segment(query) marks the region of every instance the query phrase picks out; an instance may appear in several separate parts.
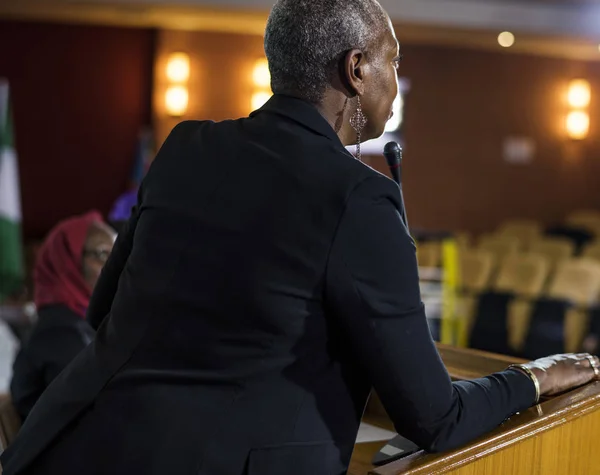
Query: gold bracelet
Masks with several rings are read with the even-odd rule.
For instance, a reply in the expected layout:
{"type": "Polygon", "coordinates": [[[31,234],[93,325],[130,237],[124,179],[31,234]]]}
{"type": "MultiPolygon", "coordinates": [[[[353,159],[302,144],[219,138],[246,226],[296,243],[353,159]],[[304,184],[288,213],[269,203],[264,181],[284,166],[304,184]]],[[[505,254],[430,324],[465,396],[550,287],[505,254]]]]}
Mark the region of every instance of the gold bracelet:
{"type": "Polygon", "coordinates": [[[539,381],[535,374],[529,368],[522,364],[512,364],[506,369],[515,369],[519,370],[527,375],[532,381],[535,387],[535,391],[536,395],[534,405],[536,405],[539,403],[540,395],[540,388],[539,381]]]}

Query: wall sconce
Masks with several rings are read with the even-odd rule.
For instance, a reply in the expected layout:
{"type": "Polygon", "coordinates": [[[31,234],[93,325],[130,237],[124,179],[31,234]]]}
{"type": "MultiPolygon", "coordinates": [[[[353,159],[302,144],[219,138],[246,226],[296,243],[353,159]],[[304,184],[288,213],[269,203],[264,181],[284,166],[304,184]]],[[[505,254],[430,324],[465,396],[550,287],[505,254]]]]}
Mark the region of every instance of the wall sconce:
{"type": "Polygon", "coordinates": [[[256,110],[260,108],[269,100],[272,95],[270,92],[260,91],[259,92],[255,92],[252,96],[251,101],[252,110],[256,110]]]}
{"type": "Polygon", "coordinates": [[[570,107],[578,109],[585,108],[589,106],[591,98],[591,90],[590,83],[583,79],[576,79],[569,82],[568,97],[568,103],[570,107]]]}
{"type": "Polygon", "coordinates": [[[254,110],[258,109],[266,103],[272,95],[270,84],[271,78],[268,66],[268,62],[266,58],[261,58],[255,62],[255,63],[252,75],[252,80],[254,87],[254,91],[251,97],[251,109],[254,110]]]}
{"type": "Polygon", "coordinates": [[[185,53],[174,53],[169,56],[167,63],[166,72],[167,77],[170,82],[182,84],[188,82],[190,71],[190,63],[189,56],[185,53]]]}
{"type": "Polygon", "coordinates": [[[189,98],[187,86],[175,85],[167,88],[165,95],[165,104],[167,112],[170,116],[177,117],[183,116],[187,110],[189,98]]]}
{"type": "Polygon", "coordinates": [[[570,139],[577,140],[581,140],[586,138],[588,134],[590,122],[588,113],[584,111],[575,110],[570,112],[567,116],[566,121],[566,127],[567,133],[570,139]]]}
{"type": "Polygon", "coordinates": [[[270,88],[270,82],[271,78],[267,60],[264,58],[256,61],[253,72],[253,82],[256,87],[265,88],[270,88]]]}
{"type": "Polygon", "coordinates": [[[188,107],[189,97],[187,83],[190,76],[190,61],[188,53],[177,52],[169,55],[165,71],[167,79],[167,88],[165,94],[165,107],[168,115],[175,117],[182,117],[186,112],[188,107]]]}
{"type": "Polygon", "coordinates": [[[514,45],[515,41],[515,37],[513,33],[508,31],[504,31],[499,34],[497,40],[500,46],[505,47],[503,48],[508,48],[514,45]]]}
{"type": "Polygon", "coordinates": [[[584,79],[573,79],[569,84],[567,95],[567,99],[570,109],[566,117],[565,125],[568,138],[575,140],[583,140],[588,136],[590,124],[590,119],[587,110],[591,101],[591,87],[589,82],[584,79]]]}

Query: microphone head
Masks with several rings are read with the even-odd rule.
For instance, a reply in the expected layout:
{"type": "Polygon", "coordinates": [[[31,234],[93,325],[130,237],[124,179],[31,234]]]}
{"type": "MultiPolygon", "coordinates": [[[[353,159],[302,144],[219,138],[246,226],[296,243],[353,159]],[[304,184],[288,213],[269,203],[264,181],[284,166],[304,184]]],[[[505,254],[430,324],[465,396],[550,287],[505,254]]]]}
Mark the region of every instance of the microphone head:
{"type": "Polygon", "coordinates": [[[384,148],[384,152],[383,153],[390,167],[398,166],[401,160],[402,150],[398,143],[393,141],[386,144],[384,148]]]}
{"type": "Polygon", "coordinates": [[[397,142],[392,141],[387,143],[384,148],[384,153],[386,154],[391,153],[389,154],[397,153],[401,152],[401,148],[397,142]]]}

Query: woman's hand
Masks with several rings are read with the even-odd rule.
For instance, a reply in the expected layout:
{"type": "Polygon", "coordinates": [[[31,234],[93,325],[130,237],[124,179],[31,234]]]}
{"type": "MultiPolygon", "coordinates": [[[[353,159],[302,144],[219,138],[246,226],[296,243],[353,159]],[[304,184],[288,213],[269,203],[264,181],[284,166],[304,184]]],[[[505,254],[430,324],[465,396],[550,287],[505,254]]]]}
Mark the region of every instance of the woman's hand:
{"type": "Polygon", "coordinates": [[[541,396],[548,396],[560,393],[585,384],[591,381],[600,380],[600,359],[587,353],[582,354],[564,354],[547,357],[532,361],[523,365],[532,371],[538,379],[541,396]]]}

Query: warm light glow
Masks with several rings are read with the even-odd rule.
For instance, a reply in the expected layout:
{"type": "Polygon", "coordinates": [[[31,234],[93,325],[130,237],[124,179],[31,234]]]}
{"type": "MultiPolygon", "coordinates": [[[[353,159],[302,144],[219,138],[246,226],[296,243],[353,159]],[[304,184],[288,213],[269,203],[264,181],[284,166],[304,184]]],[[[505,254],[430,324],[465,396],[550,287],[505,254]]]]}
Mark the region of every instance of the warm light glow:
{"type": "Polygon", "coordinates": [[[581,79],[577,79],[571,81],[569,85],[568,94],[568,102],[571,107],[576,108],[583,108],[587,107],[590,103],[591,97],[591,91],[590,84],[588,81],[581,79]]]}
{"type": "Polygon", "coordinates": [[[513,33],[506,31],[501,33],[500,33],[498,37],[498,42],[500,46],[505,47],[507,48],[512,46],[515,42],[515,37],[513,33]]]}
{"type": "Polygon", "coordinates": [[[265,57],[262,59],[258,60],[255,64],[253,72],[253,82],[256,87],[265,88],[270,88],[270,81],[271,79],[267,61],[265,57]]]}
{"type": "Polygon", "coordinates": [[[385,128],[385,132],[394,132],[399,129],[402,123],[403,119],[403,100],[402,93],[399,94],[393,104],[393,115],[391,119],[387,122],[385,128]]]}
{"type": "Polygon", "coordinates": [[[187,110],[188,102],[188,91],[186,87],[182,86],[172,86],[167,89],[165,96],[165,104],[167,112],[170,116],[180,117],[180,116],[184,115],[187,110]]]}
{"type": "Polygon", "coordinates": [[[185,83],[189,79],[190,69],[190,63],[189,56],[184,53],[174,53],[169,56],[167,64],[166,73],[168,80],[175,83],[185,83]]]}
{"type": "Polygon", "coordinates": [[[586,138],[588,134],[589,130],[589,116],[586,112],[580,111],[572,111],[567,115],[566,124],[566,128],[569,138],[576,140],[581,140],[586,138]]]}
{"type": "Polygon", "coordinates": [[[256,110],[260,108],[269,100],[272,95],[270,92],[266,92],[262,91],[261,92],[257,92],[253,94],[251,100],[251,104],[252,110],[256,110]]]}

